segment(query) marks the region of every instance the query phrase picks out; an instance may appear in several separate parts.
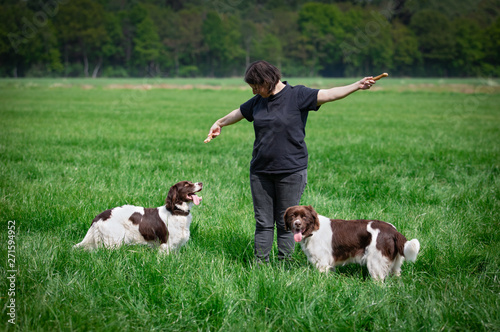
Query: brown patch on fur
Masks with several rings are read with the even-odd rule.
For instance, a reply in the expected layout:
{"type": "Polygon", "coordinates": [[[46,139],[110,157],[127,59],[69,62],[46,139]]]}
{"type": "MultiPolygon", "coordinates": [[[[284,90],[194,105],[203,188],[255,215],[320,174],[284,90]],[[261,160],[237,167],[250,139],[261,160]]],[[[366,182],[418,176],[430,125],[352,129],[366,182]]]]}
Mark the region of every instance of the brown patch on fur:
{"type": "Polygon", "coordinates": [[[363,256],[365,252],[365,248],[370,244],[372,238],[371,234],[366,230],[369,220],[349,220],[331,219],[333,254],[335,261],[344,261],[352,257],[359,256],[363,256]]]}
{"type": "Polygon", "coordinates": [[[111,217],[112,209],[107,209],[109,210],[104,211],[98,215],[93,219],[92,224],[102,219],[104,221],[108,220],[111,217]]]}
{"type": "Polygon", "coordinates": [[[143,215],[138,212],[134,212],[129,218],[130,221],[135,225],[137,225],[141,223],[143,215]]]}
{"type": "Polygon", "coordinates": [[[137,212],[132,214],[129,219],[132,223],[139,226],[139,231],[146,241],[152,241],[159,240],[160,243],[166,243],[168,238],[168,231],[165,224],[159,215],[158,209],[154,208],[145,208],[145,213],[143,215],[137,212]]]}
{"type": "Polygon", "coordinates": [[[393,261],[398,253],[404,257],[404,245],[408,240],[391,225],[383,221],[373,220],[372,227],[374,229],[381,229],[377,239],[376,248],[381,251],[384,256],[388,257],[393,261]]]}

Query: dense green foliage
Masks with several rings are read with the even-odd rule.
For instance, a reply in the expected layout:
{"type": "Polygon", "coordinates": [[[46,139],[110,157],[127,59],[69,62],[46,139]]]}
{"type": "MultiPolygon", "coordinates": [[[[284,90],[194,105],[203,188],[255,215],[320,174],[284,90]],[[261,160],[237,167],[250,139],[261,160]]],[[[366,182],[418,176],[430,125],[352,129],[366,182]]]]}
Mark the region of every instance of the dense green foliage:
{"type": "Polygon", "coordinates": [[[388,71],[394,76],[475,76],[496,77],[500,76],[500,0],[471,1],[467,0],[423,1],[364,0],[311,2],[303,0],[286,1],[200,0],[145,0],[141,1],[103,0],[51,0],[33,1],[1,0],[0,5],[0,76],[133,77],[204,77],[240,76],[251,61],[265,59],[275,64],[288,76],[364,76],[388,71]]]}
{"type": "MultiPolygon", "coordinates": [[[[499,94],[495,92],[497,82],[477,80],[383,80],[378,90],[357,92],[344,100],[328,104],[309,116],[306,138],[310,154],[309,181],[301,203],[313,205],[321,214],[335,218],[374,218],[392,222],[407,238],[418,238],[423,246],[415,264],[403,264],[402,276],[379,284],[368,278],[366,269],[356,265],[344,266],[325,276],[315,270],[297,245],[292,263],[283,265],[276,260],[276,247],[269,266],[255,266],[253,259],[254,222],[248,175],[253,135],[252,125],[245,121],[223,129],[222,135],[209,144],[202,144],[213,121],[252,96],[240,78],[227,80],[156,80],[150,89],[140,80],[0,80],[0,259],[0,330],[15,331],[383,331],[495,331],[500,325],[500,144],[499,94]],[[171,185],[180,180],[204,181],[202,205],[193,208],[192,238],[179,254],[163,257],[150,248],[137,246],[91,252],[71,249],[84,236],[94,216],[105,209],[127,203],[149,207],[161,206],[171,185]],[[7,221],[15,221],[15,325],[8,323],[9,279],[7,221]],[[179,89],[161,89],[179,84],[179,89]]],[[[290,83],[325,87],[349,82],[338,80],[289,78],[290,83]]]]}

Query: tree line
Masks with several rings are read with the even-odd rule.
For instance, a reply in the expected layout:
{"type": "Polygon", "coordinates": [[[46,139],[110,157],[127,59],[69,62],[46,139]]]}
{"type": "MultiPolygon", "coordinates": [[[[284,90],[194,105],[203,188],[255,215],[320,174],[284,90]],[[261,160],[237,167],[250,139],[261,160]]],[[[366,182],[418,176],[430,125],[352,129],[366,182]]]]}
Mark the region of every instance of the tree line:
{"type": "Polygon", "coordinates": [[[311,2],[298,0],[213,0],[154,0],[140,1],[118,0],[44,0],[36,1],[2,0],[0,4],[0,77],[190,77],[205,76],[214,77],[241,76],[249,62],[259,59],[265,59],[279,67],[286,76],[360,76],[388,71],[397,76],[438,76],[459,77],[500,75],[500,0],[444,0],[440,1],[390,0],[364,0],[311,2]]]}

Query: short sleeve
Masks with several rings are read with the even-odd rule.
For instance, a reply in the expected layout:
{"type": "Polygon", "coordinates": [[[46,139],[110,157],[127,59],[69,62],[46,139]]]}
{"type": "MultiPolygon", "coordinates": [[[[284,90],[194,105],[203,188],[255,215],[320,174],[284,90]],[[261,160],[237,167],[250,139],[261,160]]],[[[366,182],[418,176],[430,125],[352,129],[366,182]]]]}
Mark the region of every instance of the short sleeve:
{"type": "Polygon", "coordinates": [[[317,98],[319,90],[303,86],[296,86],[296,88],[299,88],[299,92],[297,95],[297,102],[298,106],[301,111],[309,111],[311,110],[316,111],[321,107],[317,105],[317,98]]]}
{"type": "Polygon", "coordinates": [[[245,119],[251,122],[254,120],[253,113],[253,108],[256,102],[256,97],[258,96],[254,96],[246,102],[244,104],[240,105],[240,110],[245,119]]]}

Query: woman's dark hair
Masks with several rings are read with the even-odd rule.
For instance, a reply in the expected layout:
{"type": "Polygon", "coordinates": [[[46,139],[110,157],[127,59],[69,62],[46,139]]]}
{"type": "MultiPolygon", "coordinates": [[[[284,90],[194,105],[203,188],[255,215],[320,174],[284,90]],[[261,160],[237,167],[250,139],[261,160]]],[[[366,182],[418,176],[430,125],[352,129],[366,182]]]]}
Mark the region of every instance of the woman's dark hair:
{"type": "Polygon", "coordinates": [[[281,78],[281,74],[278,68],[274,66],[263,60],[259,60],[254,62],[250,64],[245,73],[245,77],[244,79],[247,84],[262,86],[267,87],[269,93],[271,93],[281,78]]]}

